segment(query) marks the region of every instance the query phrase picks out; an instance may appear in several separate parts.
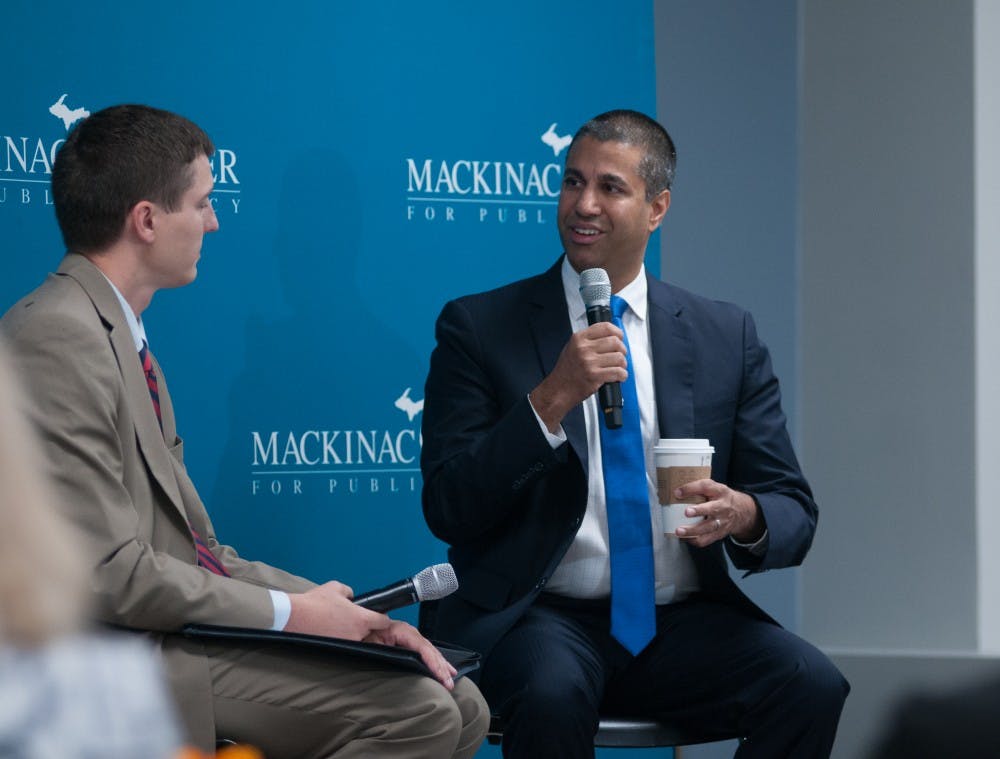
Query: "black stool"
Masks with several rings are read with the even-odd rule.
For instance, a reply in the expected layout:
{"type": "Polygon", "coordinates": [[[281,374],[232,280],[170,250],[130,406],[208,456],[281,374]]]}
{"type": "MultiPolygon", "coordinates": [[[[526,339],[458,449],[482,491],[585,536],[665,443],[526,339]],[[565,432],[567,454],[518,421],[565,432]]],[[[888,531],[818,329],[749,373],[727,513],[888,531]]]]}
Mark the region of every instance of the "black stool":
{"type": "MultiPolygon", "coordinates": [[[[594,740],[595,747],[619,748],[636,748],[675,747],[720,741],[739,737],[734,735],[707,735],[695,733],[668,722],[651,719],[615,717],[606,716],[601,718],[594,740]]],[[[503,734],[503,723],[497,715],[491,715],[491,723],[486,739],[492,745],[500,745],[503,734]]]]}

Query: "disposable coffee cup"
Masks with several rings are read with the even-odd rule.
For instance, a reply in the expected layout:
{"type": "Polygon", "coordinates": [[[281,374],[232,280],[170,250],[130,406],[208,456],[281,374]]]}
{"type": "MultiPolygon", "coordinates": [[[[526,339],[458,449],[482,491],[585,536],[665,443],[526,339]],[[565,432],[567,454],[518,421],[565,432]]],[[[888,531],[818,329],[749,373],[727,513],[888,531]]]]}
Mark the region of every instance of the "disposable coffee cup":
{"type": "Polygon", "coordinates": [[[687,517],[684,512],[687,506],[704,502],[705,498],[701,496],[693,496],[678,500],[674,495],[675,490],[682,485],[711,476],[711,461],[714,450],[707,439],[660,439],[654,447],[654,458],[657,475],[657,483],[663,530],[666,535],[675,535],[677,527],[695,524],[702,521],[702,517],[687,517]]]}

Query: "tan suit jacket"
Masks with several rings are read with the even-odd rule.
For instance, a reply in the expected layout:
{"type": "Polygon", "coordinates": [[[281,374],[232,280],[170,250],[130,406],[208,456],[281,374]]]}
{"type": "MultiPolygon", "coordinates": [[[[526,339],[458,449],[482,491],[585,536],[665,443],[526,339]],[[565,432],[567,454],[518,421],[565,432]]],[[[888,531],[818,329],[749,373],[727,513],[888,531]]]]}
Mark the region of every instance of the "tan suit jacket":
{"type": "Polygon", "coordinates": [[[28,392],[28,414],[40,433],[61,508],[82,531],[95,569],[92,582],[101,621],[149,632],[161,647],[171,684],[192,737],[200,744],[210,744],[213,727],[212,691],[208,662],[202,646],[176,634],[188,622],[267,628],[273,623],[273,606],[266,588],[301,592],[314,584],[264,564],[242,560],[232,548],[218,543],[209,517],[184,466],[182,448],[164,375],[156,361],[163,426],[161,433],[134,343],[118,298],[100,271],[87,258],[71,253],[40,287],[13,306],[0,322],[0,328],[28,392]],[[195,528],[232,577],[218,576],[198,566],[190,525],[195,528]]]}

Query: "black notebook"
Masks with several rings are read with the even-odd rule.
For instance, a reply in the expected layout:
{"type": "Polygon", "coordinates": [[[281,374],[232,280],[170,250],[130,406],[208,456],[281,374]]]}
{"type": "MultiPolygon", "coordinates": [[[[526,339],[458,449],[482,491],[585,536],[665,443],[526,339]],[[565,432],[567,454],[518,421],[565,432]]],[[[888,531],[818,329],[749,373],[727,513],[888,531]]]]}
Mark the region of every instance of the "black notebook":
{"type": "MultiPolygon", "coordinates": [[[[262,644],[314,647],[328,651],[332,654],[362,659],[431,676],[430,672],[417,652],[399,647],[323,636],[257,629],[195,624],[188,624],[181,630],[185,636],[201,639],[251,641],[262,644]]],[[[480,653],[455,647],[449,644],[431,641],[457,671],[456,678],[474,671],[480,667],[480,653]]]]}

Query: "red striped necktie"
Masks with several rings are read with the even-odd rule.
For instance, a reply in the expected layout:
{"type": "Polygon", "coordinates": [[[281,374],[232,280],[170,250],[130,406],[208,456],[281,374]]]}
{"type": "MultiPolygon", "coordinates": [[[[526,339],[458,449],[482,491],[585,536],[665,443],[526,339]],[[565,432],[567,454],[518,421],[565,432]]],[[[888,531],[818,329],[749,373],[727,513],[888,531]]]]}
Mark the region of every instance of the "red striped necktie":
{"type": "Polygon", "coordinates": [[[145,376],[148,389],[157,419],[159,423],[162,433],[162,416],[160,406],[157,377],[153,368],[152,361],[147,342],[143,340],[142,346],[139,352],[139,356],[145,376]]]}
{"type": "MultiPolygon", "coordinates": [[[[148,389],[156,416],[162,432],[162,418],[159,399],[158,384],[147,342],[144,340],[139,352],[139,356],[145,376],[148,389]]],[[[225,568],[211,552],[198,533],[189,522],[189,528],[196,545],[199,565],[218,575],[231,576],[225,568]]]]}
{"type": "Polygon", "coordinates": [[[230,574],[214,555],[213,555],[196,530],[189,523],[189,527],[196,544],[199,565],[207,569],[216,574],[228,577],[230,574]]]}

